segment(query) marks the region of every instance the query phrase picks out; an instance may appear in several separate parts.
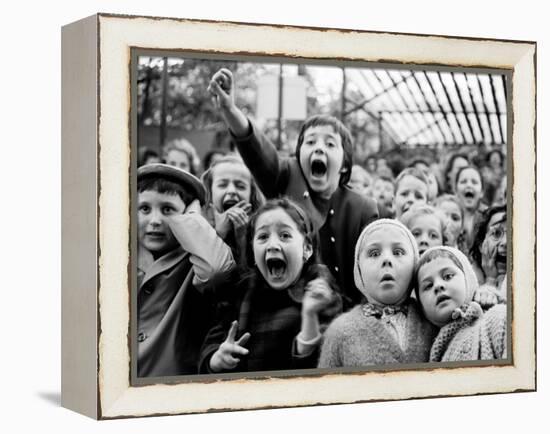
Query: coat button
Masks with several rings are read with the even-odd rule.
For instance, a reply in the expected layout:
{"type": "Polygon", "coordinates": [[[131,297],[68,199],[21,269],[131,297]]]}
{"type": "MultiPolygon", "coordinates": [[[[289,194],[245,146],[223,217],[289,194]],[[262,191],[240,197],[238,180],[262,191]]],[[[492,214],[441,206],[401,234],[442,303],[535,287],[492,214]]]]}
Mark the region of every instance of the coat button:
{"type": "Polygon", "coordinates": [[[334,215],[335,212],[334,209],[330,209],[329,213],[331,214],[329,215],[334,215]]]}
{"type": "Polygon", "coordinates": [[[330,237],[331,242],[334,243],[335,243],[335,238],[334,237],[330,237]]]}
{"type": "Polygon", "coordinates": [[[147,336],[142,332],[141,331],[138,335],[138,342],[142,342],[146,340],[147,338],[147,336]]]}
{"type": "Polygon", "coordinates": [[[305,198],[308,198],[309,197],[309,193],[310,192],[306,191],[303,193],[303,197],[305,198]]]}
{"type": "Polygon", "coordinates": [[[339,267],[335,266],[334,268],[337,273],[339,271],[339,267]]]}

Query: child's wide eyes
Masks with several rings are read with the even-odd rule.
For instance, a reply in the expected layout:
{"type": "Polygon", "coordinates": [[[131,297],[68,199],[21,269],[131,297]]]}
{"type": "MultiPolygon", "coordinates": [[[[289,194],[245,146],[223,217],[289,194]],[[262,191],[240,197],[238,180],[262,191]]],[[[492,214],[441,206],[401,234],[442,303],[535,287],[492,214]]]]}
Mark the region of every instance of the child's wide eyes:
{"type": "Polygon", "coordinates": [[[151,209],[149,205],[140,205],[138,209],[141,213],[146,214],[148,214],[149,213],[151,209]]]}
{"type": "Polygon", "coordinates": [[[376,257],[380,255],[380,253],[379,249],[371,249],[367,251],[367,257],[376,257]]]}
{"type": "Polygon", "coordinates": [[[454,273],[452,273],[448,272],[450,273],[446,273],[443,275],[443,279],[447,281],[452,279],[454,277],[454,273]]]}
{"type": "Polygon", "coordinates": [[[403,256],[405,253],[404,249],[398,248],[396,249],[394,249],[393,254],[396,256],[403,256]]]}

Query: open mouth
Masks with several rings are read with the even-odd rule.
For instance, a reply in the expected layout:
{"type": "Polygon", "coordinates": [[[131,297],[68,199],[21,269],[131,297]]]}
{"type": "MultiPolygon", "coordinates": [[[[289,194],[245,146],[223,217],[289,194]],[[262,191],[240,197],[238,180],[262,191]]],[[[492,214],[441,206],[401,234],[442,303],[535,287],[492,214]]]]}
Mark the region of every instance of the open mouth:
{"type": "Polygon", "coordinates": [[[507,258],[507,257],[506,253],[497,253],[495,257],[495,261],[497,265],[506,266],[507,258]]]}
{"type": "Polygon", "coordinates": [[[280,279],[284,276],[286,269],[286,262],[281,258],[267,258],[266,261],[266,265],[270,276],[275,279],[280,279]]]}
{"type": "Polygon", "coordinates": [[[441,294],[443,295],[439,295],[436,299],[436,305],[438,305],[446,301],[451,299],[452,298],[445,294],[441,294]]]}
{"type": "Polygon", "coordinates": [[[419,247],[419,255],[422,255],[428,248],[429,247],[419,247]]]}
{"type": "Polygon", "coordinates": [[[224,212],[226,211],[237,204],[239,202],[237,198],[232,198],[234,197],[226,199],[222,203],[222,208],[224,212]]]}
{"type": "Polygon", "coordinates": [[[384,282],[394,282],[395,280],[395,279],[392,274],[387,273],[383,275],[381,280],[382,284],[384,282]]]}
{"type": "Polygon", "coordinates": [[[326,163],[322,160],[318,159],[314,159],[311,163],[311,173],[314,178],[322,178],[327,172],[327,168],[328,170],[326,163]]]}
{"type": "Polygon", "coordinates": [[[464,197],[467,199],[474,199],[475,195],[474,192],[470,191],[465,191],[464,193],[464,197]]]}

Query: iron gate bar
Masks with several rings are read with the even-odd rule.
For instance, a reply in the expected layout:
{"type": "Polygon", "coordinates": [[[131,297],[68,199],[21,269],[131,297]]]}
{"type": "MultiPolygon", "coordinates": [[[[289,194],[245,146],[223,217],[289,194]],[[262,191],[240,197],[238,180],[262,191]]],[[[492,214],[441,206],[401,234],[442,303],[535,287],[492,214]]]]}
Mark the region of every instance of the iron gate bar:
{"type": "Polygon", "coordinates": [[[453,129],[451,128],[447,113],[443,108],[436,93],[432,83],[427,75],[426,71],[422,71],[428,84],[437,104],[440,111],[443,112],[446,123],[448,128],[451,133],[454,143],[458,143],[459,141],[453,129]]]}
{"type": "MultiPolygon", "coordinates": [[[[370,116],[379,122],[378,117],[364,108],[363,105],[366,103],[362,103],[356,106],[358,107],[353,111],[361,110],[368,116],[370,116]]],[[[375,95],[368,100],[376,99],[376,92],[372,88],[370,84],[362,74],[363,71],[358,71],[361,75],[365,84],[369,89],[375,95]]],[[[384,128],[388,136],[396,143],[398,142],[392,134],[389,129],[384,128]]],[[[392,131],[395,136],[398,136],[397,131],[393,130],[393,126],[387,121],[384,121],[392,131]]],[[[362,90],[358,89],[359,93],[364,94],[362,90]]],[[[362,128],[364,129],[367,123],[366,121],[362,128]]]]}
{"type": "Polygon", "coordinates": [[[490,142],[495,142],[494,134],[493,134],[491,122],[489,115],[489,111],[486,103],[482,85],[480,80],[479,75],[475,75],[476,79],[480,91],[482,104],[484,108],[485,113],[484,113],[487,119],[488,127],[490,135],[490,142]]]}
{"type": "MultiPolygon", "coordinates": [[[[434,117],[434,121],[427,125],[427,126],[423,128],[426,129],[442,120],[444,116],[444,112],[437,112],[439,113],[443,116],[439,118],[440,119],[435,118],[435,114],[434,117]]],[[[406,142],[411,139],[421,132],[421,131],[418,132],[406,138],[405,141],[406,142]]],[[[442,144],[446,146],[451,144],[445,141],[442,144]]],[[[438,141],[434,143],[442,143],[438,141]]],[[[442,137],[445,139],[445,136],[442,137]]]]}
{"type": "Polygon", "coordinates": [[[497,113],[498,130],[500,134],[501,142],[503,141],[503,136],[504,138],[502,126],[500,118],[500,114],[501,114],[496,96],[495,88],[494,85],[493,81],[494,77],[493,75],[489,75],[489,79],[491,90],[493,101],[495,106],[495,110],[497,113]]]}
{"type": "MultiPolygon", "coordinates": [[[[371,97],[359,103],[354,107],[345,112],[344,116],[346,116],[360,109],[365,108],[363,107],[379,97],[383,95],[393,88],[395,86],[391,86],[385,89],[378,93],[372,89],[369,82],[364,76],[364,71],[357,71],[362,75],[364,80],[374,95],[371,97]]],[[[397,83],[398,84],[404,81],[412,75],[412,74],[404,78],[397,83]]]]}
{"type": "MultiPolygon", "coordinates": [[[[414,132],[415,128],[411,126],[410,122],[409,121],[404,114],[399,115],[401,116],[403,120],[402,127],[404,123],[406,126],[406,130],[409,130],[404,132],[406,134],[410,134],[413,130],[414,132]]],[[[384,84],[383,83],[379,77],[376,72],[376,70],[370,70],[371,72],[382,88],[384,88],[384,84]]],[[[388,91],[388,98],[392,105],[395,107],[397,106],[392,96],[388,91]]],[[[395,85],[392,85],[391,88],[395,88],[395,85]]]]}
{"type": "MultiPolygon", "coordinates": [[[[456,80],[455,73],[451,71],[451,76],[453,81],[454,87],[457,94],[462,111],[465,114],[466,110],[462,96],[456,80]]],[[[467,115],[463,115],[466,120],[467,125],[472,138],[472,143],[476,143],[476,139],[473,128],[471,124],[470,120],[467,115]]]]}
{"type": "MultiPolygon", "coordinates": [[[[414,119],[416,125],[421,129],[425,126],[425,122],[424,124],[421,123],[414,117],[409,105],[403,96],[395,82],[395,81],[389,72],[385,71],[387,75],[396,88],[397,92],[407,111],[411,116],[412,119],[414,119]]],[[[405,88],[408,92],[415,106],[419,109],[419,107],[416,102],[409,89],[407,84],[405,82],[405,88]]],[[[430,134],[425,137],[430,139],[436,138],[430,130],[430,134]]],[[[417,130],[418,132],[418,127],[417,130]]]]}
{"type": "MultiPolygon", "coordinates": [[[[412,75],[415,83],[423,97],[426,106],[430,111],[434,120],[436,120],[437,119],[429,101],[421,85],[413,71],[412,75]]],[[[443,138],[443,143],[447,145],[447,140],[446,136],[441,127],[440,123],[441,119],[437,120],[437,121],[432,123],[432,125],[435,124],[439,130],[441,135],[443,138]]]]}
{"type": "Polygon", "coordinates": [[[471,85],[466,74],[466,73],[463,72],[464,77],[467,87],[472,106],[478,126],[478,128],[480,132],[481,137],[481,141],[484,143],[486,139],[485,136],[481,122],[480,116],[477,109],[477,105],[475,103],[473,96],[471,85]]]}
{"type": "MultiPolygon", "coordinates": [[[[366,71],[362,70],[359,73],[365,84],[373,94],[377,95],[377,93],[372,86],[372,85],[366,76],[366,71]]],[[[387,125],[392,127],[390,128],[398,139],[393,138],[394,142],[399,142],[400,133],[395,129],[393,124],[386,120],[384,120],[387,125]]],[[[383,95],[392,88],[388,88],[379,93],[378,95],[383,95]]],[[[382,99],[380,103],[384,109],[386,106],[386,101],[382,99]]],[[[368,112],[364,107],[360,107],[364,112],[368,112]]],[[[375,115],[372,116],[376,117],[375,115]]]]}
{"type": "MultiPolygon", "coordinates": [[[[391,123],[384,119],[380,119],[377,115],[366,110],[363,110],[366,115],[369,116],[377,121],[377,122],[382,123],[382,122],[386,123],[389,128],[383,128],[386,133],[391,139],[394,143],[399,143],[400,141],[401,140],[395,138],[399,136],[399,134],[394,130],[393,129],[393,125],[392,127],[391,123]]],[[[368,121],[365,121],[361,127],[361,129],[365,129],[366,125],[367,125],[368,121]]]]}
{"type": "Polygon", "coordinates": [[[454,113],[454,106],[449,96],[446,85],[444,84],[442,80],[440,71],[436,71],[437,76],[442,87],[451,111],[448,113],[454,115],[455,121],[458,127],[458,132],[459,130],[462,140],[462,142],[467,142],[466,136],[463,131],[460,123],[457,116],[454,113]]]}

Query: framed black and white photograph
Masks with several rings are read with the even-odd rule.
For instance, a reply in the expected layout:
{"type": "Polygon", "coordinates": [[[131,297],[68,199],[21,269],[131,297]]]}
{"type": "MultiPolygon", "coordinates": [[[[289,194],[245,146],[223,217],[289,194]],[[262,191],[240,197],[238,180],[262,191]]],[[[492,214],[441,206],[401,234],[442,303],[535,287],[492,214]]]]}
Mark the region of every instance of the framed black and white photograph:
{"type": "Polygon", "coordinates": [[[76,235],[64,243],[63,336],[63,405],[98,419],[235,410],[529,391],[535,389],[535,43],[526,42],[124,16],[100,14],[63,28],[63,86],[64,230],[76,235]]]}

